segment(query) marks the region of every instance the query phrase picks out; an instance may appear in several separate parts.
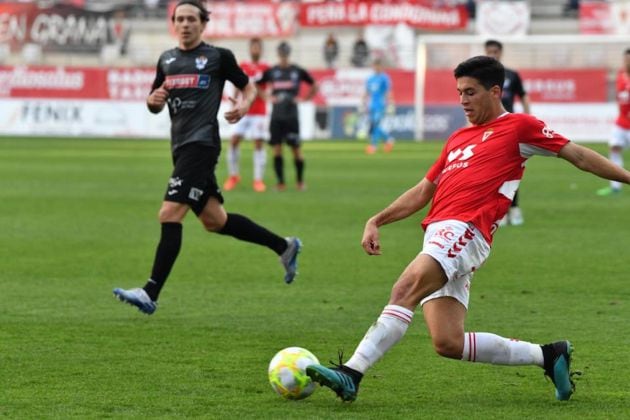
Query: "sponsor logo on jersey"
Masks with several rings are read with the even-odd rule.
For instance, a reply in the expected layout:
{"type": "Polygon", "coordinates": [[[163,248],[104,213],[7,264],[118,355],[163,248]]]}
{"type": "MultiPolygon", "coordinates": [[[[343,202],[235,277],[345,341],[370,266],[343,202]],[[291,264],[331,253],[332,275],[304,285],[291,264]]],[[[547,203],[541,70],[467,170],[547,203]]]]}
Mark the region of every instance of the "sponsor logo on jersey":
{"type": "Polygon", "coordinates": [[[448,158],[448,162],[451,162],[456,159],[460,161],[464,161],[467,160],[474,155],[473,150],[472,152],[473,148],[477,145],[470,145],[463,149],[457,149],[450,152],[449,151],[448,158]]]}
{"type": "Polygon", "coordinates": [[[176,75],[170,75],[166,77],[166,89],[186,89],[190,88],[207,89],[210,84],[210,75],[201,74],[180,74],[176,75]]]}
{"type": "Polygon", "coordinates": [[[200,70],[204,69],[208,61],[207,57],[203,56],[200,56],[196,58],[195,61],[196,68],[200,70]]]}
{"type": "Polygon", "coordinates": [[[288,81],[278,80],[279,81],[274,81],[272,84],[272,88],[275,89],[279,90],[286,89],[293,89],[295,85],[296,84],[292,81],[288,81]]]}
{"type": "Polygon", "coordinates": [[[493,130],[492,129],[488,129],[490,130],[485,131],[482,136],[482,142],[484,142],[493,134],[493,130]]]}
{"type": "Polygon", "coordinates": [[[553,138],[554,136],[554,130],[551,129],[546,126],[544,128],[543,126],[542,133],[543,135],[548,138],[553,138]]]}
{"type": "Polygon", "coordinates": [[[171,57],[166,59],[165,58],[164,63],[167,65],[175,61],[176,59],[176,57],[171,57]]]}

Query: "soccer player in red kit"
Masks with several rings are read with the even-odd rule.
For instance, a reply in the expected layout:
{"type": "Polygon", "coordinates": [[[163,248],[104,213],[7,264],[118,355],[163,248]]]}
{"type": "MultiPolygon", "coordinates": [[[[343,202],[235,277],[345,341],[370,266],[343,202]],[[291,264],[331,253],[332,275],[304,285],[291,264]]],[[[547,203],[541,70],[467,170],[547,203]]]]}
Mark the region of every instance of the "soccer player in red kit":
{"type": "MultiPolygon", "coordinates": [[[[611,161],[620,166],[624,167],[622,151],[630,145],[630,48],[625,50],[624,55],[624,67],[618,72],[616,82],[616,96],[619,109],[619,113],[614,125],[609,142],[609,156],[611,161]]],[[[610,186],[598,190],[597,194],[603,196],[619,193],[621,189],[621,184],[617,181],[611,181],[610,186]]]]}
{"type": "MultiPolygon", "coordinates": [[[[267,189],[263,179],[266,162],[266,153],[264,142],[267,135],[267,117],[266,102],[261,96],[257,96],[252,105],[247,115],[235,124],[233,133],[227,153],[227,159],[229,176],[222,187],[226,191],[232,191],[241,180],[239,167],[240,159],[240,142],[245,138],[254,139],[253,170],[253,189],[257,192],[263,192],[267,189]]],[[[260,61],[262,50],[262,42],[260,38],[252,38],[249,44],[251,61],[244,61],[240,63],[240,67],[251,79],[255,83],[270,66],[260,61]]],[[[264,89],[264,85],[259,88],[264,89]]]]}
{"type": "Polygon", "coordinates": [[[415,308],[420,304],[436,352],[441,356],[464,361],[506,365],[531,365],[541,367],[554,384],[557,399],[568,400],[574,390],[570,371],[572,344],[565,340],[543,345],[513,340],[485,332],[464,332],[472,276],[488,257],[494,233],[501,218],[506,214],[523,175],[525,162],[534,155],[561,157],[579,168],[604,178],[630,183],[630,173],[592,150],[571,142],[531,115],[507,113],[501,102],[502,88],[505,75],[503,64],[491,57],[481,56],[471,58],[459,64],[454,71],[460,102],[471,125],[455,131],[447,141],[439,157],[421,181],[366,222],[361,245],[369,255],[380,255],[379,227],[406,218],[431,203],[431,209],[422,223],[425,233],[422,251],[409,263],[393,287],[389,301],[380,316],[367,332],[349,360],[333,368],[328,368],[318,364],[307,367],[307,374],[315,381],[332,389],[343,401],[354,401],[363,374],[403,337],[414,315],[415,308]]]}

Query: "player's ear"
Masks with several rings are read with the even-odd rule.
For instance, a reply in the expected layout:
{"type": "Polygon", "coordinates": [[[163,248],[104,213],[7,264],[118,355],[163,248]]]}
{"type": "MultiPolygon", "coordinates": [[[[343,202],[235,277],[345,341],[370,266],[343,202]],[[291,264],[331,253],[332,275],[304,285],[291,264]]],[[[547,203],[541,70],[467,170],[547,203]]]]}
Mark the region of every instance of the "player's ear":
{"type": "Polygon", "coordinates": [[[502,87],[498,86],[499,85],[495,85],[490,88],[490,90],[491,94],[496,97],[501,98],[502,94],[502,87]]]}

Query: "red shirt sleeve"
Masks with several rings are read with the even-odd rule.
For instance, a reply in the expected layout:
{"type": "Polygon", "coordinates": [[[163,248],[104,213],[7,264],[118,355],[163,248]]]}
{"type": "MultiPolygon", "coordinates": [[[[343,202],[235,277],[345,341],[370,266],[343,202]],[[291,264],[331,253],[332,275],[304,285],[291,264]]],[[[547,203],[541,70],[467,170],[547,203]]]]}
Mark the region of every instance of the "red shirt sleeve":
{"type": "Polygon", "coordinates": [[[523,114],[519,114],[520,118],[518,126],[518,140],[521,155],[526,159],[534,155],[551,156],[555,156],[570,140],[552,130],[543,122],[530,115],[523,114]]]}

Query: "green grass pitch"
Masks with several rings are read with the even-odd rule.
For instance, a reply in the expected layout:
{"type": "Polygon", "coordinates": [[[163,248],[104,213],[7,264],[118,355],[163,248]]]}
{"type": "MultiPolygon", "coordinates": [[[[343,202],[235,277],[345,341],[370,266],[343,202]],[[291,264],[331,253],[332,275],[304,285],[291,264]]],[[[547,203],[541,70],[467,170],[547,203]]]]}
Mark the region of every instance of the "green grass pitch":
{"type": "MultiPolygon", "coordinates": [[[[357,402],[343,405],[329,390],[319,388],[311,398],[296,402],[281,400],[272,390],[266,378],[267,363],[280,348],[304,346],[325,362],[336,357],[339,348],[349,355],[387,301],[392,283],[422,245],[421,214],[381,229],[383,256],[366,257],[359,244],[365,220],[419,180],[440,151],[441,143],[399,143],[393,153],[365,156],[360,143],[338,142],[305,143],[307,192],[295,192],[291,160],[286,155],[289,191],[258,194],[251,191],[251,144],[242,152],[243,185],[225,195],[227,210],[244,214],[283,235],[298,235],[304,242],[298,277],[290,287],[283,283],[281,266],[270,250],[204,232],[192,215],[185,221],[183,249],[153,316],[146,316],[112,298],[112,288],[141,286],[148,276],[159,231],[156,215],[170,171],[168,143],[160,140],[0,139],[0,418],[258,418],[262,419],[563,418],[630,418],[630,294],[628,290],[630,251],[630,188],[617,197],[599,198],[593,192],[606,183],[555,158],[531,158],[520,192],[526,225],[501,229],[496,235],[493,253],[474,280],[467,328],[537,342],[569,338],[575,345],[574,368],[584,372],[570,402],[555,401],[552,385],[536,367],[499,367],[440,359],[433,351],[419,310],[404,340],[365,376],[357,402]]],[[[265,179],[272,185],[273,175],[270,166],[265,179]]],[[[225,163],[222,159],[218,173],[225,175],[225,163]]],[[[605,154],[604,144],[595,147],[605,154]]]]}

